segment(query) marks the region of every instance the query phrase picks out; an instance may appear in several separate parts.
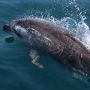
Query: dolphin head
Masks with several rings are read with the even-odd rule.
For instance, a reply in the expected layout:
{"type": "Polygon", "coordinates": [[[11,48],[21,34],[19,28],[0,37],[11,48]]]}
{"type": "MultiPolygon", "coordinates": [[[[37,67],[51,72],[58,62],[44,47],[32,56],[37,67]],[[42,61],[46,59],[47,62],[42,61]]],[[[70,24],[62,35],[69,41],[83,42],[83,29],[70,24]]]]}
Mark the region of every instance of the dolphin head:
{"type": "Polygon", "coordinates": [[[3,26],[3,30],[8,33],[14,36],[15,38],[15,36],[25,41],[26,42],[30,41],[28,42],[32,43],[34,43],[32,42],[37,41],[37,39],[40,35],[40,33],[36,30],[34,28],[30,27],[31,23],[30,25],[30,21],[26,20],[19,20],[15,21],[10,24],[6,24],[3,26]]]}
{"type": "Polygon", "coordinates": [[[23,23],[25,23],[22,21],[22,22],[21,21],[15,21],[13,23],[10,24],[6,24],[3,26],[3,29],[6,32],[19,37],[20,38],[20,37],[25,37],[25,34],[27,34],[27,29],[23,27],[24,26],[23,23]],[[23,25],[23,26],[22,26],[23,25]]]}

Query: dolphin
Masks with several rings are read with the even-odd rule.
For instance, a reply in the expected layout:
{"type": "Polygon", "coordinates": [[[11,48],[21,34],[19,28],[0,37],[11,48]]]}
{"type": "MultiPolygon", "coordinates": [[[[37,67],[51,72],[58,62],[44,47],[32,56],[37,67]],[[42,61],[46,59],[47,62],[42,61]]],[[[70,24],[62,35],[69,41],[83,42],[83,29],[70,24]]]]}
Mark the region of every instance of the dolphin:
{"type": "Polygon", "coordinates": [[[61,64],[63,64],[68,67],[74,70],[77,70],[83,72],[87,75],[90,75],[90,53],[88,49],[77,39],[75,37],[74,33],[73,33],[69,31],[63,27],[52,22],[45,20],[43,20],[31,18],[32,19],[22,19],[16,20],[10,23],[11,24],[6,24],[3,26],[3,30],[15,36],[16,36],[22,40],[26,43],[31,47],[29,54],[30,58],[32,58],[32,63],[36,65],[37,67],[41,68],[45,67],[43,65],[38,62],[38,61],[40,57],[38,51],[39,50],[43,51],[47,53],[53,57],[54,57],[57,62],[61,64]]]}

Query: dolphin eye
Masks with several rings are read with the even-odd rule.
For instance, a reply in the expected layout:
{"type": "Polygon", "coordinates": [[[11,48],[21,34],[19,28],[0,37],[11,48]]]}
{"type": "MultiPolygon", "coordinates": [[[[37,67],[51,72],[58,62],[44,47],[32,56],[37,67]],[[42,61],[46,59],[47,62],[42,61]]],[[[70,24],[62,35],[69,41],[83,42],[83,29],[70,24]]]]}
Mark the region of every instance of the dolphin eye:
{"type": "Polygon", "coordinates": [[[15,34],[19,37],[21,37],[21,35],[15,30],[14,29],[15,34]]]}
{"type": "Polygon", "coordinates": [[[22,36],[18,33],[15,34],[19,37],[20,37],[22,36]]]}

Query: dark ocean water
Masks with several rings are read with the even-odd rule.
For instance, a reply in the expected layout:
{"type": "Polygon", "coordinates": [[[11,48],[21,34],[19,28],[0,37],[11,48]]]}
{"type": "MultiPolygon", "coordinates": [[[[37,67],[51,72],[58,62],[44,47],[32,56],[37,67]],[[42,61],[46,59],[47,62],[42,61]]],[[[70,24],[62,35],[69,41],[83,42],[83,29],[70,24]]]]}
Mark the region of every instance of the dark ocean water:
{"type": "MultiPolygon", "coordinates": [[[[71,72],[65,67],[61,65],[58,64],[53,58],[46,55],[41,55],[40,62],[46,67],[42,70],[38,69],[38,68],[31,64],[30,57],[29,59],[28,53],[28,49],[26,45],[18,39],[14,39],[16,40],[12,43],[9,43],[5,42],[5,38],[9,36],[7,33],[3,32],[2,27],[5,23],[11,22],[13,20],[24,17],[35,17],[47,19],[47,18],[54,22],[58,22],[68,28],[74,32],[78,34],[79,37],[83,37],[83,36],[86,31],[89,32],[90,20],[90,0],[0,0],[0,90],[90,90],[90,83],[87,83],[84,79],[84,77],[80,76],[75,73],[71,72]]],[[[87,45],[89,45],[90,44],[88,35],[86,39],[88,43],[87,45]]]]}

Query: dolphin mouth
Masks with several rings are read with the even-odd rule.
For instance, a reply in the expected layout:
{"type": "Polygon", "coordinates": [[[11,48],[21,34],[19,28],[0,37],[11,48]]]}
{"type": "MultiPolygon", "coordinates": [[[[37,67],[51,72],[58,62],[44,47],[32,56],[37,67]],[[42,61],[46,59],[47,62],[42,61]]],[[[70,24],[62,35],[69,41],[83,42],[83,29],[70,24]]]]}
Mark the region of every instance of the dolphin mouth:
{"type": "Polygon", "coordinates": [[[8,32],[12,31],[11,30],[10,25],[9,24],[5,24],[3,27],[3,31],[8,32]]]}

